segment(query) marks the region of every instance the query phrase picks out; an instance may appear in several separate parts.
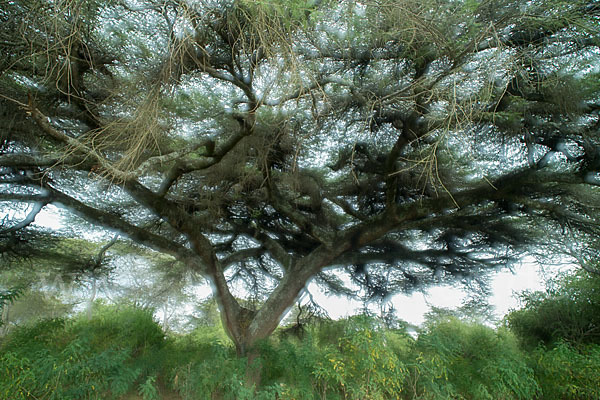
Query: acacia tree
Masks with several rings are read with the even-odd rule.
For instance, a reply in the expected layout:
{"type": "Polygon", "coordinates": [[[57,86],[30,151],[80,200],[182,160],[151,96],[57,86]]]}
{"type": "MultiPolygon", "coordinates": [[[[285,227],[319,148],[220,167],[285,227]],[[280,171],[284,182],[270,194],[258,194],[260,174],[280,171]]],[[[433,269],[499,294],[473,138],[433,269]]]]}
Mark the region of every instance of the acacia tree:
{"type": "Polygon", "coordinates": [[[344,289],[335,272],[345,269],[374,297],[444,279],[476,277],[536,246],[551,243],[555,233],[572,235],[571,247],[600,232],[597,217],[600,156],[598,77],[600,3],[589,0],[500,0],[492,1],[408,0],[324,1],[60,0],[4,0],[0,13],[0,64],[1,200],[6,204],[34,204],[28,216],[8,230],[32,230],[36,213],[49,204],[58,204],[86,220],[173,257],[211,281],[225,327],[240,355],[248,355],[256,341],[268,336],[311,279],[338,291],[344,289]],[[230,288],[238,281],[263,295],[264,302],[253,310],[241,306],[230,288]]]}

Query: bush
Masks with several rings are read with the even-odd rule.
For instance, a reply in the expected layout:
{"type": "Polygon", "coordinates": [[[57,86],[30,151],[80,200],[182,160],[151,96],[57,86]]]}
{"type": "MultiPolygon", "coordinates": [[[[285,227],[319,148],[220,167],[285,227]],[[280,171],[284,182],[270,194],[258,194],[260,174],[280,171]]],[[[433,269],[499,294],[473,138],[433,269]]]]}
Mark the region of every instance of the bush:
{"type": "Polygon", "coordinates": [[[397,398],[401,395],[403,382],[407,371],[404,365],[388,345],[384,332],[374,319],[364,316],[357,316],[347,320],[344,335],[339,341],[337,346],[326,346],[324,356],[317,365],[314,374],[317,379],[318,386],[324,397],[326,392],[330,389],[339,394],[345,399],[376,399],[397,398]]]}
{"type": "Polygon", "coordinates": [[[578,399],[585,400],[600,399],[600,345],[590,345],[576,347],[562,340],[549,350],[542,347],[537,348],[534,353],[536,376],[543,392],[543,398],[548,400],[559,399],[578,399]]]}
{"type": "Polygon", "coordinates": [[[102,306],[90,322],[82,316],[73,320],[54,319],[15,329],[0,346],[0,399],[113,399],[135,391],[145,400],[159,399],[158,382],[169,382],[185,400],[216,398],[226,400],[328,400],[445,399],[600,399],[600,345],[575,345],[562,340],[547,348],[541,345],[527,353],[520,350],[516,337],[505,328],[494,329],[475,323],[469,323],[447,316],[429,322],[416,340],[402,330],[386,330],[378,320],[365,316],[358,316],[339,321],[324,322],[306,327],[302,338],[274,335],[258,345],[256,361],[248,368],[246,359],[237,357],[232,343],[211,327],[202,327],[187,335],[172,336],[166,340],[148,310],[102,306]],[[250,379],[256,376],[254,368],[260,369],[262,379],[258,388],[247,386],[250,379]]]}
{"type": "Polygon", "coordinates": [[[280,399],[310,400],[318,398],[315,393],[316,379],[314,373],[317,364],[322,358],[323,351],[319,350],[315,336],[311,332],[307,332],[300,341],[292,337],[284,338],[278,341],[274,339],[262,343],[260,347],[260,357],[258,363],[262,371],[262,384],[266,387],[276,388],[280,399]]]}
{"type": "MultiPolygon", "coordinates": [[[[118,398],[131,390],[137,380],[150,366],[146,357],[158,350],[163,342],[163,334],[148,311],[131,308],[106,307],[90,321],[81,318],[75,321],[53,320],[41,321],[34,325],[16,329],[5,341],[0,358],[0,399],[101,399],[118,398]]],[[[150,393],[149,385],[145,385],[146,392],[150,393]]]]}
{"type": "Polygon", "coordinates": [[[525,293],[521,298],[525,305],[522,309],[513,311],[505,317],[505,323],[521,340],[526,347],[533,349],[540,343],[549,346],[558,341],[565,340],[573,343],[588,344],[600,344],[600,275],[590,273],[584,270],[580,270],[573,274],[551,283],[546,292],[525,293]]]}
{"type": "Polygon", "coordinates": [[[451,318],[431,325],[419,337],[415,343],[413,360],[406,363],[410,365],[411,374],[405,383],[413,398],[436,399],[533,399],[539,391],[539,387],[534,378],[533,370],[526,365],[523,354],[519,349],[515,337],[506,330],[494,330],[479,324],[462,322],[456,319],[451,318]]]}
{"type": "Polygon", "coordinates": [[[126,362],[130,357],[130,352],[124,349],[119,350],[111,348],[101,352],[94,352],[86,338],[72,340],[62,351],[58,352],[47,349],[37,351],[31,359],[14,351],[5,352],[0,358],[0,369],[5,372],[0,379],[0,390],[1,398],[12,399],[29,399],[33,398],[54,399],[100,399],[120,396],[125,394],[140,374],[140,370],[131,366],[127,366],[126,362]]]}
{"type": "Polygon", "coordinates": [[[302,340],[291,338],[278,339],[274,337],[259,344],[259,356],[251,368],[261,368],[261,387],[257,391],[244,385],[248,372],[246,359],[237,359],[233,348],[213,341],[211,354],[204,353],[202,358],[179,368],[174,379],[177,389],[185,400],[206,399],[216,395],[226,399],[302,400],[331,399],[363,400],[394,399],[400,398],[406,370],[388,343],[387,336],[375,320],[367,317],[355,317],[342,321],[336,321],[308,329],[302,340]],[[335,332],[340,336],[324,335],[323,332],[335,332]]]}
{"type": "Polygon", "coordinates": [[[244,382],[246,367],[246,360],[236,358],[233,349],[218,343],[213,343],[210,348],[210,353],[204,355],[203,359],[191,362],[176,369],[174,379],[174,386],[184,400],[199,400],[210,399],[214,395],[218,394],[225,399],[249,399],[251,393],[244,386],[244,382]]]}
{"type": "Polygon", "coordinates": [[[161,328],[153,319],[152,311],[131,306],[111,306],[99,305],[95,310],[93,318],[89,320],[82,314],[74,322],[70,330],[78,336],[88,337],[92,346],[98,349],[103,349],[108,343],[131,350],[135,356],[145,353],[149,349],[155,349],[161,347],[164,343],[165,335],[161,328]]]}

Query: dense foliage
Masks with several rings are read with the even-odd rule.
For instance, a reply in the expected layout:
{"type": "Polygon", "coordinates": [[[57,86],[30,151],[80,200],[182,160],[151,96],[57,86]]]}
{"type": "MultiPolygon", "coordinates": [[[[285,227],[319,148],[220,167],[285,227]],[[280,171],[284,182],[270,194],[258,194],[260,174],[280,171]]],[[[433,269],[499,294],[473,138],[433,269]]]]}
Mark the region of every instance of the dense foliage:
{"type": "Polygon", "coordinates": [[[545,292],[534,292],[521,295],[523,305],[522,309],[510,313],[506,319],[507,325],[530,345],[534,346],[541,342],[546,345],[552,345],[562,340],[580,344],[600,343],[600,275],[582,270],[575,274],[568,275],[556,280],[545,292]]]}
{"type": "Polygon", "coordinates": [[[150,313],[126,307],[119,309],[113,307],[100,310],[95,318],[89,321],[84,317],[70,320],[58,319],[44,320],[33,325],[18,328],[1,342],[0,367],[3,372],[0,376],[0,397],[6,399],[97,399],[116,398],[128,393],[135,385],[145,384],[148,374],[156,369],[157,365],[152,363],[155,352],[159,351],[164,341],[164,335],[159,326],[155,324],[150,313]]]}
{"type": "Polygon", "coordinates": [[[508,314],[505,318],[505,324],[519,337],[525,348],[530,351],[532,363],[538,381],[544,389],[544,399],[562,399],[566,398],[593,399],[600,397],[600,387],[596,384],[600,379],[600,277],[592,266],[554,280],[545,292],[526,293],[522,295],[523,307],[508,314]]]}
{"type": "MultiPolygon", "coordinates": [[[[369,315],[360,315],[337,321],[315,319],[300,330],[282,329],[259,344],[258,356],[250,363],[237,357],[235,347],[220,325],[202,324],[192,332],[165,336],[149,311],[129,306],[98,306],[93,318],[89,321],[84,314],[74,318],[45,320],[13,330],[0,344],[0,397],[10,399],[92,399],[131,398],[147,400],[162,398],[192,400],[218,399],[307,400],[366,400],[529,399],[552,400],[556,399],[591,400],[600,396],[600,344],[597,338],[584,343],[563,335],[550,345],[531,346],[531,334],[520,325],[513,332],[506,327],[491,328],[478,323],[462,321],[453,316],[432,316],[414,338],[403,329],[387,328],[382,320],[369,315]],[[246,384],[248,375],[260,370],[261,379],[253,387],[246,384]]],[[[575,281],[579,287],[600,288],[597,277],[578,273],[564,279],[554,290],[568,292],[575,281]]],[[[534,312],[539,305],[528,303],[524,309],[514,311],[506,317],[511,321],[525,311],[534,312]]],[[[591,318],[591,324],[597,315],[586,314],[580,318],[591,318]]],[[[537,318],[545,321],[547,317],[542,311],[537,318]]],[[[577,305],[577,297],[570,301],[577,305]]]]}
{"type": "MultiPolygon", "coordinates": [[[[393,292],[454,279],[470,282],[532,250],[571,252],[587,258],[597,250],[600,171],[599,102],[599,4],[597,0],[387,0],[343,1],[219,0],[1,0],[0,13],[0,200],[4,217],[0,223],[0,268],[11,270],[15,256],[55,257],[65,237],[76,237],[93,226],[119,233],[125,239],[169,255],[175,264],[211,280],[226,329],[240,356],[250,355],[259,342],[268,337],[311,280],[337,292],[352,294],[338,275],[343,272],[373,300],[393,292]],[[61,206],[71,223],[60,231],[48,231],[35,224],[36,217],[53,205],[61,206]],[[258,302],[241,303],[233,288],[241,287],[258,302]]],[[[77,258],[67,257],[66,267],[77,263],[77,258]]]]}

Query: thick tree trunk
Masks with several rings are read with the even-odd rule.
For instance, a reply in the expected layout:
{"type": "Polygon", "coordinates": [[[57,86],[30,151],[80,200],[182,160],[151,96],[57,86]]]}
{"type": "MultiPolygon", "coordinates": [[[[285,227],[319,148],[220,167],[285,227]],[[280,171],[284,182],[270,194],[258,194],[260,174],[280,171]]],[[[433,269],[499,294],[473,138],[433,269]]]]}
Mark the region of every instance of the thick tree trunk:
{"type": "Polygon", "coordinates": [[[206,269],[212,279],[214,293],[219,305],[222,321],[224,328],[236,347],[237,357],[248,359],[248,368],[246,376],[246,385],[258,388],[260,381],[260,366],[257,362],[259,355],[257,343],[269,337],[279,324],[281,319],[289,309],[293,306],[311,278],[324,268],[334,263],[336,259],[349,250],[375,240],[388,231],[393,225],[398,223],[398,219],[393,216],[385,216],[381,218],[348,231],[336,238],[334,243],[319,246],[309,254],[297,260],[293,260],[284,268],[286,272],[283,278],[264,304],[256,311],[250,310],[241,306],[230,292],[222,267],[216,257],[204,258],[204,262],[210,267],[206,269]]]}

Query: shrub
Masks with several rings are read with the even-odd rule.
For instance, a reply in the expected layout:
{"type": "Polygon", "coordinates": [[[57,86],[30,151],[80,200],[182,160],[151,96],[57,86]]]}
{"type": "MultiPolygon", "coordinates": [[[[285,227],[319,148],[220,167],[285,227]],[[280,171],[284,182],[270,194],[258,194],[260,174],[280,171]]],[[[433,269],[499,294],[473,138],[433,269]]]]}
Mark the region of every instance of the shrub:
{"type": "Polygon", "coordinates": [[[232,348],[228,348],[219,343],[213,343],[210,348],[210,353],[205,355],[202,359],[191,362],[176,369],[173,381],[175,388],[184,400],[201,400],[208,399],[217,394],[226,399],[240,399],[249,398],[250,393],[244,386],[244,380],[246,368],[246,360],[236,358],[232,348]]]}
{"type": "Polygon", "coordinates": [[[533,370],[526,365],[523,354],[519,349],[515,337],[507,331],[502,329],[497,331],[479,324],[462,322],[456,319],[451,318],[431,325],[420,335],[415,344],[413,360],[410,366],[411,373],[405,384],[412,392],[413,397],[432,399],[466,398],[481,399],[533,399],[539,391],[539,387],[534,378],[533,370]]]}
{"type": "Polygon", "coordinates": [[[346,323],[345,335],[339,340],[337,347],[331,346],[326,347],[324,356],[317,365],[314,374],[317,379],[318,386],[325,397],[325,393],[331,388],[345,399],[376,399],[399,398],[402,391],[402,385],[406,372],[406,368],[389,346],[382,330],[374,319],[364,316],[357,316],[349,319],[346,323]]]}
{"type": "MultiPolygon", "coordinates": [[[[90,321],[80,318],[75,321],[53,320],[41,321],[31,326],[15,329],[4,343],[0,363],[0,398],[13,399],[104,399],[117,398],[129,392],[145,369],[149,369],[148,357],[163,344],[162,332],[148,311],[131,308],[106,307],[90,321]]],[[[146,392],[150,390],[146,385],[146,392]]]]}
{"type": "Polygon", "coordinates": [[[176,388],[185,400],[206,399],[215,396],[225,399],[302,400],[331,399],[364,400],[395,399],[400,398],[406,369],[388,344],[388,338],[375,320],[365,317],[354,317],[348,320],[334,322],[309,329],[303,339],[288,338],[278,339],[274,337],[261,343],[258,348],[260,356],[250,368],[261,368],[261,386],[257,391],[244,385],[248,372],[246,359],[237,359],[232,347],[213,341],[211,354],[204,352],[203,357],[178,368],[174,380],[176,388]],[[323,331],[339,333],[339,337],[323,336],[323,331]],[[324,346],[319,345],[321,340],[327,341],[324,346]]]}
{"type": "Polygon", "coordinates": [[[260,347],[260,357],[259,362],[262,372],[261,381],[263,386],[276,388],[280,399],[311,400],[317,398],[315,393],[316,379],[313,373],[317,364],[321,359],[323,352],[317,345],[316,337],[309,331],[304,335],[302,340],[291,338],[284,338],[278,341],[273,339],[262,343],[260,347]]]}
{"type": "Polygon", "coordinates": [[[140,373],[139,369],[125,365],[130,355],[126,350],[108,349],[99,353],[93,351],[86,339],[77,339],[72,341],[60,352],[56,354],[48,350],[41,350],[35,353],[34,358],[29,358],[15,352],[10,351],[0,356],[0,369],[4,372],[0,380],[0,394],[7,399],[23,399],[40,398],[52,400],[71,399],[101,399],[122,396],[128,391],[140,373]]]}
{"type": "Polygon", "coordinates": [[[574,346],[562,340],[552,348],[548,350],[541,346],[534,352],[536,376],[542,389],[544,399],[572,399],[591,400],[600,398],[600,345],[574,346]]]}
{"type": "Polygon", "coordinates": [[[163,345],[165,336],[161,328],[153,319],[152,310],[129,306],[112,306],[100,305],[96,308],[93,318],[89,321],[84,315],[80,315],[73,323],[71,329],[78,336],[88,337],[92,346],[98,349],[103,349],[108,343],[124,348],[130,349],[134,355],[140,355],[150,348],[154,349],[163,345]]]}
{"type": "Polygon", "coordinates": [[[525,305],[522,309],[513,311],[505,317],[505,323],[522,341],[529,348],[534,349],[540,342],[547,346],[559,341],[564,340],[574,343],[593,343],[600,344],[600,275],[590,273],[584,270],[580,270],[575,273],[551,283],[550,287],[544,292],[524,293],[521,298],[525,305]]]}

